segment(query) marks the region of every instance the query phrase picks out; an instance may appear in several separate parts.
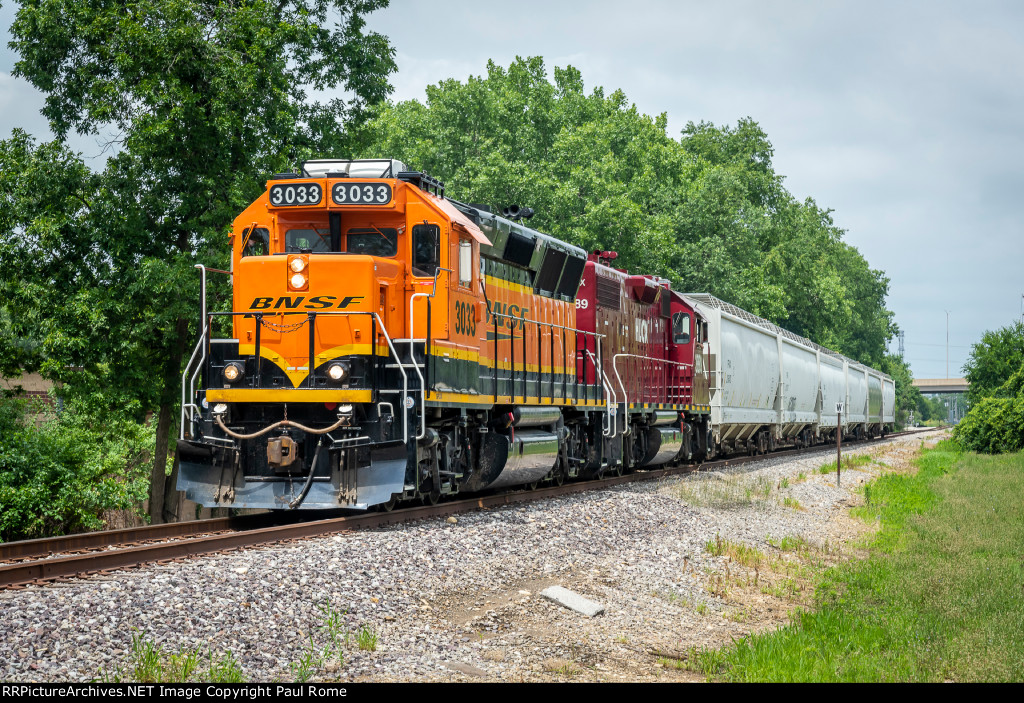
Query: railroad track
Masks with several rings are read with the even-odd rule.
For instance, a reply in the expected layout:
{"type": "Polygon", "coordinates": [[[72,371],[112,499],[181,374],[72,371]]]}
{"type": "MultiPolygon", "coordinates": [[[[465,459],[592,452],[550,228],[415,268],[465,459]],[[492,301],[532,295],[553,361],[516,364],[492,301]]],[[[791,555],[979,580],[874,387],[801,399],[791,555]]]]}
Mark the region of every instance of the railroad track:
{"type": "MultiPolygon", "coordinates": [[[[738,456],[706,463],[637,471],[632,473],[526,491],[511,491],[430,505],[406,507],[394,511],[340,515],[310,521],[307,514],[265,514],[149,526],[0,544],[0,589],[19,588],[154,563],[166,563],[203,555],[342,532],[380,527],[601,489],[636,481],[653,480],[673,475],[716,469],[829,449],[825,444],[812,447],[779,451],[766,455],[738,456]]],[[[889,434],[886,439],[930,431],[934,428],[889,434]]],[[[869,440],[852,446],[868,446],[885,440],[869,440]]]]}

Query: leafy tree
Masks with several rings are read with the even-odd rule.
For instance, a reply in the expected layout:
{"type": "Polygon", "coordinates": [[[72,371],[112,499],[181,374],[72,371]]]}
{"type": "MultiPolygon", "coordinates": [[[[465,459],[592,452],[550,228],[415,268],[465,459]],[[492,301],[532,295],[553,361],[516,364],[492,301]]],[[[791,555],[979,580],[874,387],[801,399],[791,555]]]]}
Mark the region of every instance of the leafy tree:
{"type": "Polygon", "coordinates": [[[1022,364],[1006,381],[989,396],[974,404],[969,412],[953,430],[953,436],[965,449],[988,453],[996,453],[1018,451],[1024,448],[1024,364],[1022,364]]]}
{"type": "Polygon", "coordinates": [[[666,276],[678,290],[711,293],[872,366],[882,364],[886,342],[896,331],[891,312],[884,307],[889,280],[842,240],[843,233],[814,201],[797,202],[785,189],[772,164],[773,148],[762,128],[749,117],[724,128],[705,122],[687,125],[678,141],[666,135],[667,118],[641,115],[621,91],[585,93],[582,75],[574,68],[554,68],[550,82],[542,58],[517,59],[507,68],[488,62],[486,75],[462,81],[446,80],[427,88],[426,102],[408,101],[390,106],[369,127],[374,140],[361,151],[363,156],[394,156],[445,181],[450,194],[462,200],[500,208],[511,204],[528,205],[538,211],[530,225],[589,250],[597,248],[619,250],[618,265],[666,276]]]}
{"type": "Polygon", "coordinates": [[[1024,325],[1018,321],[1006,327],[984,333],[981,340],[973,345],[968,359],[963,368],[969,386],[967,394],[972,406],[986,397],[1006,397],[1000,389],[1024,363],[1024,325]]]}
{"type": "Polygon", "coordinates": [[[107,415],[102,423],[73,403],[58,418],[50,414],[39,428],[27,413],[26,401],[0,397],[0,506],[0,542],[101,529],[103,511],[115,510],[137,511],[148,489],[148,469],[154,442],[153,428],[122,417],[107,415]]]}
{"type": "Polygon", "coordinates": [[[11,47],[21,55],[14,72],[47,94],[43,111],[59,141],[37,146],[21,132],[0,145],[0,190],[13,189],[0,220],[0,277],[4,292],[18,296],[10,306],[13,335],[42,325],[44,368],[51,376],[74,375],[68,368],[83,367],[90,377],[73,379],[86,386],[102,376],[115,391],[108,401],[159,409],[150,493],[152,518],[161,521],[168,447],[185,348],[196,335],[196,262],[226,266],[228,228],[234,216],[261,192],[264,177],[307,156],[355,149],[362,126],[390,91],[386,76],[394,70],[393,51],[385,37],[365,30],[363,15],[386,4],[386,0],[254,0],[226,3],[207,0],[152,0],[145,2],[23,0],[12,28],[11,47]],[[71,129],[83,134],[115,133],[109,144],[120,150],[95,174],[60,144],[71,129]],[[343,90],[347,97],[321,101],[309,99],[309,91],[343,90]]]}

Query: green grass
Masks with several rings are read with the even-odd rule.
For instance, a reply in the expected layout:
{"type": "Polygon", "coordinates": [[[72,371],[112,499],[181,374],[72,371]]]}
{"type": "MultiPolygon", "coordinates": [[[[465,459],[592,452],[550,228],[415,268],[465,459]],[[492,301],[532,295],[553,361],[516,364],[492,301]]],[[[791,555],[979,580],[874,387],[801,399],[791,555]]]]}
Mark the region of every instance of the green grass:
{"type": "Polygon", "coordinates": [[[356,642],[359,649],[366,651],[375,651],[377,647],[379,638],[377,633],[371,626],[365,625],[358,631],[356,638],[356,642]]]}
{"type": "Polygon", "coordinates": [[[133,632],[131,657],[126,667],[119,667],[109,672],[101,670],[97,680],[106,683],[136,682],[145,683],[181,683],[186,682],[241,683],[245,682],[240,665],[230,651],[217,657],[211,652],[204,658],[198,650],[182,650],[176,653],[166,651],[161,647],[142,637],[138,632],[133,632]]]}
{"type": "MultiPolygon", "coordinates": [[[[867,465],[872,463],[872,456],[864,454],[857,455],[844,455],[842,458],[842,470],[848,470],[867,465]]],[[[818,473],[823,474],[835,473],[836,469],[836,462],[833,461],[819,466],[818,473]]]]}
{"type": "Polygon", "coordinates": [[[747,637],[716,653],[695,652],[690,665],[713,679],[740,681],[1020,681],[1024,676],[1024,566],[1019,548],[1024,539],[1024,454],[993,456],[961,455],[951,443],[945,442],[921,456],[916,475],[890,474],[875,481],[865,493],[866,505],[857,511],[863,518],[881,523],[866,560],[847,563],[826,571],[817,586],[814,610],[797,612],[789,625],[775,632],[747,637]]]}

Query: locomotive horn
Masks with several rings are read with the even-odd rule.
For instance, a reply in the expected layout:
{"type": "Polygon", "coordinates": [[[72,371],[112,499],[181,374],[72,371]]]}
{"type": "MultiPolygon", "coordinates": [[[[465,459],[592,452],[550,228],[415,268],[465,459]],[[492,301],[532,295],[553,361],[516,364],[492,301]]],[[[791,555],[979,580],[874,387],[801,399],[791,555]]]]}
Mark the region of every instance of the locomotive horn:
{"type": "Polygon", "coordinates": [[[519,219],[520,215],[520,209],[518,205],[512,205],[503,209],[503,214],[506,218],[514,220],[519,219]]]}

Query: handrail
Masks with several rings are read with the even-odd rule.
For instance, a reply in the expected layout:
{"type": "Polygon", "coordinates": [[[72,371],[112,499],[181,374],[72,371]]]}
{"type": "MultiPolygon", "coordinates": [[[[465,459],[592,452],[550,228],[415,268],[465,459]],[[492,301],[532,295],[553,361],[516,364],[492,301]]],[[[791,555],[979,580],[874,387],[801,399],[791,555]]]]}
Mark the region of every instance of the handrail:
{"type": "MultiPolygon", "coordinates": [[[[420,380],[421,400],[421,418],[417,435],[418,440],[426,437],[426,406],[425,402],[426,396],[426,387],[425,378],[421,372],[415,358],[414,311],[414,302],[417,297],[433,298],[436,293],[436,288],[439,272],[445,271],[451,274],[451,269],[438,267],[435,271],[431,293],[414,293],[409,300],[409,326],[408,330],[409,340],[409,353],[410,361],[420,380]]],[[[429,353],[429,349],[424,349],[425,361],[429,353]]],[[[428,328],[427,332],[428,338],[430,333],[428,328]]],[[[401,367],[401,360],[397,361],[401,367]]]]}
{"type": "MultiPolygon", "coordinates": [[[[518,317],[487,308],[489,312],[494,318],[496,323],[498,318],[503,318],[513,320],[517,323],[522,323],[523,330],[525,338],[526,323],[536,324],[539,338],[541,326],[546,326],[552,330],[552,334],[555,329],[572,332],[578,335],[594,337],[599,348],[601,339],[608,335],[600,333],[587,331],[572,327],[565,326],[539,320],[535,320],[523,317],[518,317]]],[[[498,367],[497,354],[495,354],[494,365],[495,363],[495,395],[497,395],[497,371],[498,367]]],[[[515,370],[513,362],[510,379],[514,377],[515,370]]],[[[578,397],[578,380],[575,381],[576,389],[575,393],[578,397]]],[[[554,359],[552,359],[552,376],[554,376],[554,359]]],[[[568,374],[563,364],[563,376],[568,374]]],[[[538,372],[538,390],[540,387],[540,375],[538,372]]],[[[565,341],[563,337],[563,352],[567,351],[564,347],[565,341]]],[[[514,400],[515,393],[513,388],[511,394],[514,400]]],[[[495,338],[495,350],[499,341],[495,338]]],[[[538,366],[540,366],[540,358],[538,358],[538,366]]],[[[605,374],[605,380],[607,384],[607,377],[605,374]]],[[[588,354],[589,350],[584,349],[588,354]]],[[[524,358],[524,368],[526,363],[524,358]]],[[[597,365],[595,361],[595,369],[597,365]]]]}
{"type": "Polygon", "coordinates": [[[179,439],[184,441],[185,423],[187,413],[189,422],[194,420],[193,412],[198,412],[198,408],[194,403],[188,402],[195,394],[195,381],[201,371],[206,355],[206,347],[204,343],[209,332],[209,321],[207,317],[206,282],[206,271],[211,271],[231,276],[231,271],[209,268],[202,264],[195,264],[193,268],[200,269],[200,295],[202,331],[198,342],[182,374],[182,403],[179,432],[179,439]],[[186,386],[191,367],[201,350],[202,354],[197,364],[196,370],[193,374],[189,386],[188,395],[186,395],[186,386]]]}
{"type": "MultiPolygon", "coordinates": [[[[403,442],[408,443],[408,409],[405,402],[408,397],[408,376],[399,354],[378,313],[367,311],[323,311],[316,314],[320,316],[336,316],[363,315],[370,316],[375,319],[391,353],[397,362],[397,367],[403,378],[402,392],[403,426],[403,442]]],[[[207,324],[183,375],[183,402],[181,434],[180,438],[184,441],[184,431],[186,415],[185,408],[190,407],[198,412],[198,407],[193,403],[187,403],[185,396],[185,381],[196,355],[205,341],[211,326],[207,324]]],[[[210,313],[208,317],[221,316],[232,317],[242,315],[253,315],[249,310],[238,312],[218,312],[210,313]]],[[[202,368],[202,363],[205,359],[205,347],[202,348],[203,354],[192,378],[192,384],[190,391],[193,397],[195,393],[194,382],[202,368]]],[[[303,311],[277,311],[273,315],[309,315],[303,311]]],[[[372,339],[371,344],[371,354],[376,355],[376,339],[372,339]]],[[[190,414],[187,420],[194,421],[194,416],[190,414]]],[[[309,369],[309,373],[313,374],[313,369],[309,369]]],[[[255,363],[259,363],[258,356],[255,363]]]]}
{"type": "Polygon", "coordinates": [[[603,436],[610,437],[617,435],[617,422],[614,417],[615,413],[612,410],[612,403],[617,409],[618,403],[614,388],[603,369],[598,363],[593,353],[586,349],[584,351],[590,358],[596,370],[600,373],[604,380],[608,395],[605,399],[606,401],[606,416],[608,419],[606,428],[603,431],[603,436]]]}
{"type": "Polygon", "coordinates": [[[685,368],[688,367],[693,367],[693,365],[682,362],[676,362],[665,359],[659,359],[652,357],[627,353],[614,354],[612,361],[613,369],[619,381],[620,387],[624,396],[624,401],[628,408],[628,394],[624,387],[622,379],[617,366],[617,360],[621,357],[629,357],[636,358],[653,362],[666,364],[685,368]]]}

